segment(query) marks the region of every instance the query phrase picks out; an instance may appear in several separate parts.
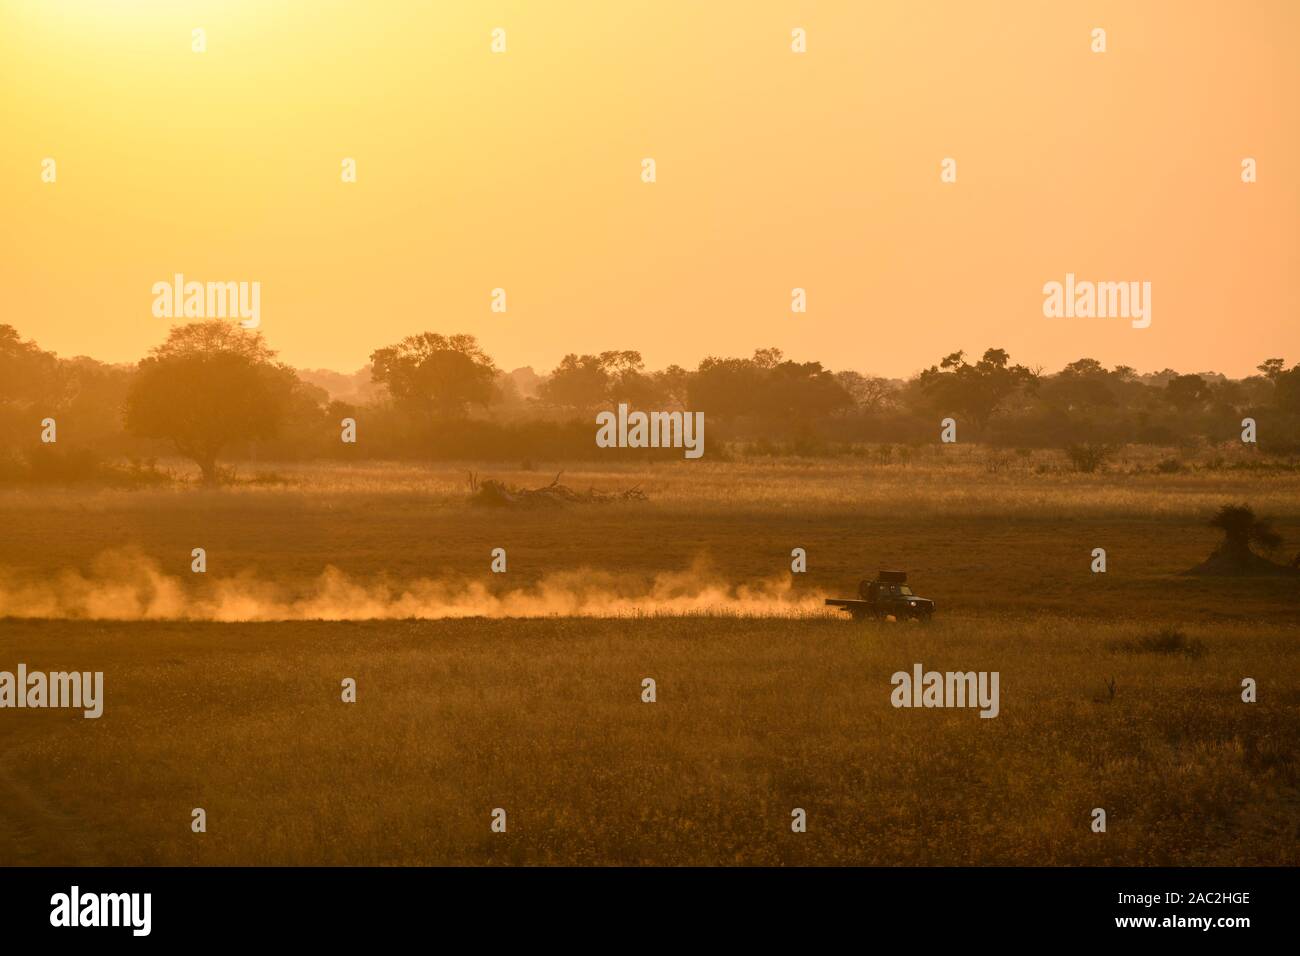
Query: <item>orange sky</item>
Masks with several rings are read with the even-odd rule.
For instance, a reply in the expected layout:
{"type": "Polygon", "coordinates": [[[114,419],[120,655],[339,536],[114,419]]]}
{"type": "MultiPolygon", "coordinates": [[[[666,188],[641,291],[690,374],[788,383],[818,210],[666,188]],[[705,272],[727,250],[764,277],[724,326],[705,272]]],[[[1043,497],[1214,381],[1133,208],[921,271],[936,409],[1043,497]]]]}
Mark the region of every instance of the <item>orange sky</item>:
{"type": "Polygon", "coordinates": [[[0,0],[0,319],[57,353],[131,362],[164,338],[170,320],[153,317],[151,285],[180,271],[190,279],[260,281],[263,333],[285,360],[301,367],[359,368],[374,349],[421,330],[474,333],[501,367],[552,368],[564,352],[638,348],[652,367],[776,344],[790,357],[882,374],[907,375],[957,349],[1007,348],[1015,360],[1052,369],[1083,355],[1139,368],[1248,374],[1265,356],[1300,361],[1300,108],[1300,4],[1293,2],[892,2],[641,0],[457,3],[302,0],[0,0]],[[1125,319],[1045,319],[1041,286],[1070,272],[1083,279],[1151,281],[1152,326],[1134,330],[1125,319]],[[790,314],[790,289],[808,289],[808,314],[790,314]],[[341,158],[357,158],[359,182],[340,182],[341,158]],[[1258,159],[1258,183],[1239,181],[1244,156],[1258,159]],[[656,158],[658,183],[640,182],[641,158],[656,158]],[[957,159],[958,182],[940,183],[940,160],[957,159]],[[509,312],[489,311],[492,288],[507,289],[509,312]],[[792,28],[807,29],[808,53],[790,52],[792,28]],[[1090,30],[1106,28],[1108,52],[1090,52],[1090,30]],[[506,28],[507,53],[490,52],[491,29],[506,28]],[[208,52],[191,52],[191,28],[206,29],[208,52]],[[43,158],[57,160],[57,183],[41,182],[43,158]]]}

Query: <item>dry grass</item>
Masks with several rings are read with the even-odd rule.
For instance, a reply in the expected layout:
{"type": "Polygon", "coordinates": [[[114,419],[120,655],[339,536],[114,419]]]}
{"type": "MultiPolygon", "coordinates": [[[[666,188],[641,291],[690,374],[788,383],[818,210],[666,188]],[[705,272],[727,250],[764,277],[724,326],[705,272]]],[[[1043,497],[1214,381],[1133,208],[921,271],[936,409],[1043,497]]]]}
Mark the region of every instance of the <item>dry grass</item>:
{"type": "Polygon", "coordinates": [[[1293,582],[1181,578],[1218,540],[1202,519],[1223,501],[1247,500],[1273,514],[1294,548],[1300,533],[1294,478],[1220,471],[1080,476],[1015,467],[991,473],[970,460],[881,467],[787,461],[566,470],[566,483],[615,489],[639,482],[653,497],[648,503],[506,515],[469,507],[459,470],[283,468],[290,485],[201,490],[7,492],[0,496],[0,573],[41,582],[72,567],[90,575],[96,554],[129,545],[158,563],[190,595],[239,573],[289,589],[308,584],[329,564],[358,580],[434,578],[486,582],[495,591],[530,587],[556,571],[616,573],[633,584],[667,571],[733,584],[787,576],[790,548],[807,547],[810,571],[792,581],[795,596],[850,595],[865,570],[908,567],[920,592],[940,602],[934,625],[862,627],[836,620],[705,617],[256,623],[0,621],[0,667],[105,670],[106,716],[95,722],[65,712],[4,710],[0,724],[0,863],[860,863],[1297,864],[1300,793],[1294,745],[1300,728],[1300,600],[1293,582]],[[982,721],[974,711],[892,709],[889,676],[917,662],[928,668],[1001,671],[1001,717],[982,721]],[[1164,628],[1174,628],[1202,653],[1129,653],[1164,628]],[[208,548],[208,577],[188,574],[190,547],[208,548]],[[510,832],[490,834],[487,815],[497,805],[509,810],[510,832]],[[488,574],[489,550],[508,548],[510,573],[488,574]],[[360,703],[341,704],[338,682],[358,678],[360,703]],[[191,834],[189,810],[207,808],[210,833],[191,834]],[[1110,571],[1089,573],[1090,550],[1107,547],[1110,571]],[[792,807],[809,811],[809,833],[789,832],[792,807]],[[1259,703],[1240,702],[1241,678],[1259,680],[1259,703]],[[1109,833],[1090,833],[1090,810],[1108,809],[1109,833]],[[658,680],[659,703],[640,703],[642,677],[658,680]]]}
{"type": "Polygon", "coordinates": [[[142,864],[468,863],[1297,864],[1295,730],[1300,697],[1300,635],[1295,627],[1226,626],[1197,630],[1210,649],[1200,660],[1112,653],[1106,643],[1138,636],[1143,628],[1048,618],[982,617],[875,629],[834,622],[647,620],[636,622],[550,620],[263,625],[9,625],[7,651],[37,667],[92,667],[106,671],[108,706],[99,722],[60,713],[10,712],[5,720],[0,851],[6,862],[142,864]],[[896,710],[889,705],[890,675],[918,661],[933,669],[1000,670],[1002,716],[986,721],[971,710],[896,710]],[[1242,676],[1261,680],[1259,704],[1239,701],[1242,676]],[[190,809],[208,810],[209,833],[189,832],[190,809]],[[359,703],[340,703],[340,680],[358,679],[359,703]],[[1108,809],[1109,833],[1090,832],[1090,810],[1108,809]],[[492,808],[508,810],[509,832],[489,833],[492,808]],[[789,832],[793,807],[809,811],[808,833],[789,832]],[[639,701],[644,676],[658,680],[658,703],[639,701]]]}
{"type": "MultiPolygon", "coordinates": [[[[595,464],[590,462],[543,464],[533,469],[477,463],[266,463],[238,466],[239,483],[217,492],[182,486],[165,489],[79,491],[70,498],[63,489],[0,489],[0,510],[150,508],[153,502],[208,495],[224,500],[236,495],[274,507],[307,494],[323,501],[364,497],[418,497],[430,507],[453,507],[465,499],[469,470],[527,487],[546,483],[563,467],[565,484],[582,491],[589,487],[612,492],[641,485],[653,501],[686,513],[750,511],[764,513],[910,510],[934,516],[1196,516],[1214,509],[1225,500],[1248,493],[1258,512],[1300,518],[1300,465],[1293,461],[1271,460],[1241,448],[1217,449],[1179,459],[1186,467],[1175,474],[1158,470],[1174,450],[1142,446],[1124,449],[1095,474],[1078,474],[1061,451],[1016,452],[963,445],[911,449],[909,461],[881,464],[871,455],[834,459],[756,458],[735,462],[709,460],[595,464]]],[[[170,461],[164,467],[183,475],[188,470],[184,462],[170,461]]]]}

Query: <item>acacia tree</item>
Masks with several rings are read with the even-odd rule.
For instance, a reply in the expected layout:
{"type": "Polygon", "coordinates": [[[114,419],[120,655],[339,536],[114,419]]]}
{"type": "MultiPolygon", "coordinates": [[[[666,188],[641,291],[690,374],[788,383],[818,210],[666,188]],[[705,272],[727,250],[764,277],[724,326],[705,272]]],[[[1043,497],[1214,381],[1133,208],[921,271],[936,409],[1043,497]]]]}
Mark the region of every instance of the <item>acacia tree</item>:
{"type": "Polygon", "coordinates": [[[428,420],[463,418],[472,405],[487,406],[494,399],[496,369],[492,361],[479,346],[474,336],[465,334],[447,336],[427,332],[405,338],[400,343],[372,352],[372,382],[386,386],[395,400],[416,410],[428,420]]]}
{"type": "Polygon", "coordinates": [[[212,320],[173,328],[165,341],[141,361],[124,403],[124,419],[127,430],[142,437],[167,440],[183,455],[199,465],[205,483],[218,480],[217,459],[223,448],[240,441],[275,437],[298,378],[291,369],[274,361],[274,352],[267,347],[260,334],[220,320],[212,320]]]}

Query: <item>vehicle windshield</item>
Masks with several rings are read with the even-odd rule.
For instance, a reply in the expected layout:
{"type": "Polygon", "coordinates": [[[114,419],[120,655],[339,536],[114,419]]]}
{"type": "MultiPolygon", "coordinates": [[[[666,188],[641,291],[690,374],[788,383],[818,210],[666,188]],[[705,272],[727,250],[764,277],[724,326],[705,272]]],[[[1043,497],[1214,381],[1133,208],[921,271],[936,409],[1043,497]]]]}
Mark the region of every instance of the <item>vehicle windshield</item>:
{"type": "Polygon", "coordinates": [[[913,596],[913,593],[909,586],[905,585],[891,584],[879,584],[878,589],[881,594],[888,594],[894,596],[913,596]]]}

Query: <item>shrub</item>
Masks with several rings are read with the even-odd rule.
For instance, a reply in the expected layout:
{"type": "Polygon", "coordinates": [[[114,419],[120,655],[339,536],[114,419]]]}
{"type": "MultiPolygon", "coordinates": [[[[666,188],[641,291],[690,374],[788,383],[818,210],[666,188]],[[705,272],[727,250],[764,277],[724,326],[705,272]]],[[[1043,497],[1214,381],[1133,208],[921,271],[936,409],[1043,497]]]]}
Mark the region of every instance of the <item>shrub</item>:
{"type": "Polygon", "coordinates": [[[1106,444],[1089,442],[1066,445],[1065,453],[1076,471],[1084,473],[1094,473],[1114,451],[1114,447],[1106,444]]]}
{"type": "Polygon", "coordinates": [[[53,444],[29,450],[25,453],[28,476],[32,481],[57,484],[96,480],[102,476],[102,462],[98,455],[86,449],[62,449],[53,444]]]}
{"type": "Polygon", "coordinates": [[[1182,655],[1188,657],[1199,657],[1206,651],[1203,642],[1196,638],[1189,639],[1185,633],[1175,628],[1166,627],[1157,632],[1141,636],[1135,639],[1111,642],[1109,646],[1111,650],[1127,653],[1143,653],[1173,655],[1182,655]]]}

